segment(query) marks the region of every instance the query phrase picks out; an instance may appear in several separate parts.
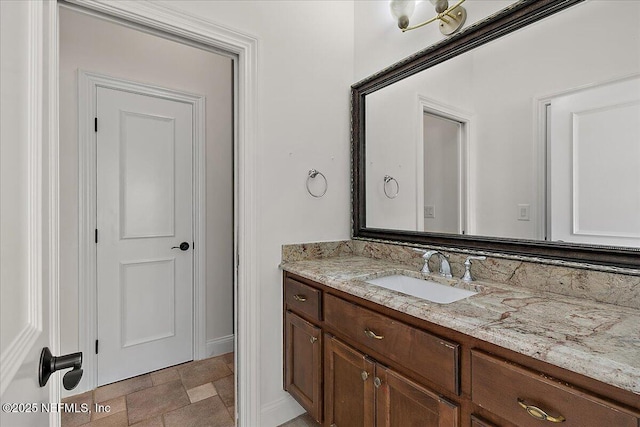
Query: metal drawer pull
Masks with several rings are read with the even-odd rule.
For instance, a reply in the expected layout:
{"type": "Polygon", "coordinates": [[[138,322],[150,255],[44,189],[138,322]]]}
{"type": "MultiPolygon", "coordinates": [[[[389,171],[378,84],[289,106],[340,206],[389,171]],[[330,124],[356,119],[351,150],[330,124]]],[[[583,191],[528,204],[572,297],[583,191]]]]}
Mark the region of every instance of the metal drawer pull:
{"type": "Polygon", "coordinates": [[[521,407],[526,410],[529,415],[539,420],[552,422],[555,423],[563,423],[566,419],[562,416],[554,417],[549,415],[543,410],[535,406],[528,405],[521,399],[517,397],[517,401],[520,406],[521,407]]]}
{"type": "Polygon", "coordinates": [[[379,377],[375,377],[374,380],[374,385],[377,389],[378,388],[381,386],[382,382],[379,377]]]}
{"type": "Polygon", "coordinates": [[[317,337],[310,337],[310,341],[313,345],[318,339],[317,337]]]}
{"type": "Polygon", "coordinates": [[[366,371],[362,371],[361,373],[361,377],[363,381],[366,381],[368,379],[369,375],[366,371]]]}
{"type": "Polygon", "coordinates": [[[367,329],[364,330],[364,333],[367,337],[379,340],[381,340],[385,337],[384,336],[378,335],[372,331],[367,328],[367,329]]]}
{"type": "Polygon", "coordinates": [[[303,295],[297,294],[293,296],[294,300],[301,302],[305,302],[307,299],[307,297],[303,295]]]}

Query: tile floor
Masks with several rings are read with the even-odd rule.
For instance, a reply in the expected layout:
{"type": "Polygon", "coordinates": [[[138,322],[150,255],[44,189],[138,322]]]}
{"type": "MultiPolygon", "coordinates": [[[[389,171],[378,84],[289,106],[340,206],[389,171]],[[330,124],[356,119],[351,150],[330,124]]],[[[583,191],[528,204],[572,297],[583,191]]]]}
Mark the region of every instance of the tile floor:
{"type": "MultiPolygon", "coordinates": [[[[234,356],[232,352],[224,355],[200,361],[186,363],[104,386],[92,391],[64,399],[63,403],[74,404],[80,409],[84,403],[90,408],[92,412],[62,412],[62,427],[221,427],[234,426],[235,397],[234,392],[234,356]],[[109,406],[109,412],[95,412],[95,405],[109,406]]],[[[321,426],[306,413],[280,426],[281,427],[317,427],[321,426]]]]}
{"type": "Polygon", "coordinates": [[[98,389],[64,399],[63,403],[75,403],[79,409],[84,402],[93,410],[84,413],[80,411],[62,413],[62,427],[123,427],[127,426],[146,427],[219,427],[234,426],[234,361],[233,352],[224,355],[204,360],[186,363],[97,388],[98,389]],[[109,405],[110,412],[96,412],[94,404],[109,405]]]}
{"type": "Polygon", "coordinates": [[[320,427],[320,425],[306,413],[278,427],[320,427]]]}

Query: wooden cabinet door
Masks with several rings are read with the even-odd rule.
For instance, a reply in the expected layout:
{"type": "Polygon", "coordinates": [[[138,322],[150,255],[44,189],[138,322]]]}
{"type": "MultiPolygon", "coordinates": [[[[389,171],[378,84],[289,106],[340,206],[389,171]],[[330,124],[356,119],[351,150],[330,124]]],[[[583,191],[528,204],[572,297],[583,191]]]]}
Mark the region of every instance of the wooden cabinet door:
{"type": "Polygon", "coordinates": [[[307,411],[318,422],[322,421],[322,330],[291,312],[287,311],[285,317],[285,388],[307,411]]]}
{"type": "Polygon", "coordinates": [[[376,390],[376,427],[457,427],[459,423],[459,407],[420,385],[381,365],[377,365],[374,383],[376,390]]]}
{"type": "Polygon", "coordinates": [[[375,369],[375,364],[363,354],[344,344],[330,334],[325,334],[325,425],[333,427],[373,427],[375,416],[375,395],[373,382],[375,369]]]}

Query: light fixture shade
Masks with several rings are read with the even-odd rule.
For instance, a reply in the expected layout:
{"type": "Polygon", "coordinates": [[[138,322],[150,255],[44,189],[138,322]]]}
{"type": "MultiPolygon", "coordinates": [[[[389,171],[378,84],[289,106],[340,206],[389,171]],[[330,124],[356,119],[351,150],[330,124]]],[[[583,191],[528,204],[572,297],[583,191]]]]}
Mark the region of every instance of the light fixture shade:
{"type": "Polygon", "coordinates": [[[431,4],[432,3],[435,8],[437,13],[441,13],[443,12],[449,7],[448,0],[430,0],[431,4]]]}
{"type": "Polygon", "coordinates": [[[405,28],[408,26],[409,20],[415,9],[415,0],[390,0],[390,10],[392,15],[397,21],[400,28],[405,28]]]}

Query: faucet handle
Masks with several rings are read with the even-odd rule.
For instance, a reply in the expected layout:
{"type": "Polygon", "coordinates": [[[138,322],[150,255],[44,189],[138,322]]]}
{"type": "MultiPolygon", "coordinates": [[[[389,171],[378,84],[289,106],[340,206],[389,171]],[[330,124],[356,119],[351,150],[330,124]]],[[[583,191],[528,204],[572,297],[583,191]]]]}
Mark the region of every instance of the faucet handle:
{"type": "Polygon", "coordinates": [[[466,282],[470,282],[474,280],[473,279],[470,271],[472,260],[485,260],[487,256],[468,256],[464,264],[465,266],[465,272],[462,278],[462,280],[466,282]]]}

